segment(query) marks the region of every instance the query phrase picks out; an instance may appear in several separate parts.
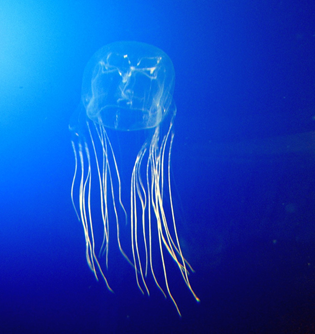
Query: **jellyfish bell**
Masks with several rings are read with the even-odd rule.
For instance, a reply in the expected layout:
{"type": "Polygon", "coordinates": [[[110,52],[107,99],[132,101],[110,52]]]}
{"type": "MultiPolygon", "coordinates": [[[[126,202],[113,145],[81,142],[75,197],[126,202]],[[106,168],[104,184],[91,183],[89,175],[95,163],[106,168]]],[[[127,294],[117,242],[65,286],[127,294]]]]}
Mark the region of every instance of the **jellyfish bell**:
{"type": "MultiPolygon", "coordinates": [[[[83,226],[86,246],[86,258],[89,266],[96,278],[101,275],[107,285],[108,289],[112,291],[100,260],[101,255],[105,256],[106,269],[108,268],[109,250],[109,242],[115,234],[119,250],[125,258],[134,268],[137,285],[142,293],[150,294],[147,283],[147,277],[150,272],[157,286],[166,298],[165,288],[180,315],[179,309],[169,287],[165,257],[169,255],[177,266],[187,286],[197,301],[199,301],[190,284],[188,276],[191,269],[182,252],[178,237],[172,199],[170,170],[173,139],[173,124],[176,112],[173,96],[175,74],[173,65],[170,59],[162,50],[147,44],[135,42],[117,42],[105,46],[95,53],[85,68],[82,85],[81,102],[71,121],[72,143],[75,159],[75,170],[71,190],[71,199],[77,215],[83,226]],[[109,132],[137,133],[142,131],[148,133],[145,139],[135,155],[129,177],[129,189],[122,183],[120,173],[121,167],[117,161],[109,132]],[[130,227],[130,239],[131,257],[122,247],[120,234],[121,226],[126,221],[130,227]],[[164,278],[163,289],[155,273],[156,259],[152,240],[158,240],[159,260],[162,265],[164,278]],[[102,243],[98,242],[97,230],[94,225],[100,221],[102,226],[102,243]],[[98,201],[90,200],[96,187],[98,191],[98,201]],[[129,204],[128,208],[122,203],[127,193],[129,197],[129,204]],[[112,231],[116,225],[116,233],[112,231]]],[[[132,150],[133,143],[129,140],[127,150],[132,150]]],[[[123,159],[120,163],[125,164],[123,159]]]]}
{"type": "Polygon", "coordinates": [[[103,126],[117,130],[128,131],[153,128],[159,125],[168,112],[175,112],[176,108],[172,98],[174,87],[174,67],[169,57],[161,50],[153,46],[142,43],[130,42],[120,42],[107,45],[97,51],[88,63],[84,72],[82,88],[82,102],[86,110],[87,116],[93,121],[102,122],[103,126]]]}

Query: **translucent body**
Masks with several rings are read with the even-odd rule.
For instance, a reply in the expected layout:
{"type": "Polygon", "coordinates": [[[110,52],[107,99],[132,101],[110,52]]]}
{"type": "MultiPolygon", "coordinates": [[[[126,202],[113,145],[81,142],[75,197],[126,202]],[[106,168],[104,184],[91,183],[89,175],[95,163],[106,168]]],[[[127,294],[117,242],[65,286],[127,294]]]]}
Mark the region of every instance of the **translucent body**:
{"type": "Polygon", "coordinates": [[[156,47],[142,43],[130,42],[118,42],[103,47],[92,57],[87,66],[84,73],[82,88],[82,102],[90,119],[97,122],[101,119],[104,127],[126,131],[153,128],[159,125],[169,110],[172,102],[172,95],[174,87],[174,69],[171,61],[165,53],[156,47]]]}
{"type": "Polygon", "coordinates": [[[174,69],[171,61],[165,53],[157,48],[146,44],[133,42],[121,42],[108,45],[100,49],[92,58],[85,69],[82,87],[82,100],[69,129],[73,132],[72,145],[75,157],[75,170],[71,190],[71,198],[78,217],[82,224],[85,238],[87,263],[97,279],[100,274],[112,292],[99,257],[104,255],[107,269],[109,256],[109,241],[116,226],[116,237],[119,250],[125,258],[134,268],[137,285],[142,293],[149,291],[146,281],[150,272],[157,286],[166,298],[165,288],[180,315],[179,309],[172,294],[168,283],[167,270],[164,258],[169,255],[178,268],[184,281],[197,301],[200,301],[191,288],[188,276],[190,267],[182,253],[177,232],[172,198],[170,170],[173,138],[173,122],[177,112],[172,97],[174,86],[174,69]],[[123,188],[113,146],[111,142],[108,128],[115,130],[126,131],[140,130],[146,132],[149,128],[151,134],[137,151],[130,176],[130,206],[128,214],[122,201],[123,188]],[[153,232],[159,245],[159,261],[163,268],[164,288],[159,283],[155,274],[156,257],[153,253],[153,232]],[[123,250],[120,239],[120,224],[128,221],[130,228],[130,252],[123,250]],[[95,222],[101,224],[103,231],[102,242],[99,246],[95,234],[95,222]],[[98,189],[99,202],[91,201],[91,189],[98,189]],[[164,195],[168,197],[168,208],[163,201],[164,195]]]}

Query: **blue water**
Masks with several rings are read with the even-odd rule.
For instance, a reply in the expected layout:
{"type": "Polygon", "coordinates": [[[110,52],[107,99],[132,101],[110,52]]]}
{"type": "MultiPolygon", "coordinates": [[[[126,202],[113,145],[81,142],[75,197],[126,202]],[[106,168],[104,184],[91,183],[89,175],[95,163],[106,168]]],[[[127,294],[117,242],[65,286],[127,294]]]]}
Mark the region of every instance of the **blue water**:
{"type": "Polygon", "coordinates": [[[0,333],[232,333],[315,333],[315,98],[314,94],[315,76],[315,3],[295,1],[140,1],[31,1],[3,0],[0,6],[0,256],[0,333]],[[95,51],[104,45],[121,40],[133,40],[154,45],[165,51],[173,61],[176,77],[174,97],[177,107],[172,163],[173,192],[177,224],[183,252],[195,271],[190,277],[191,283],[201,302],[197,303],[186,287],[177,268],[170,268],[169,277],[172,291],[182,314],[180,318],[170,299],[165,299],[154,284],[152,277],[147,277],[151,296],[143,296],[136,285],[133,268],[121,258],[111,260],[107,271],[114,293],[108,291],[103,281],[96,281],[86,262],[83,230],[71,205],[70,190],[74,167],[74,160],[68,127],[69,121],[80,100],[82,75],[86,64],[95,51]]]}

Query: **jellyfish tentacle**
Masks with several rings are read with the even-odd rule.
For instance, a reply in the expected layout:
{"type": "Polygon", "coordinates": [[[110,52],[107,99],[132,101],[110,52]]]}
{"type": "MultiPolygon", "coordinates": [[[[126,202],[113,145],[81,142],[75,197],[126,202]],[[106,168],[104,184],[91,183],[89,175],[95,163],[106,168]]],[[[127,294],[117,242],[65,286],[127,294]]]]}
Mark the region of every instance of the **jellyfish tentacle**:
{"type": "Polygon", "coordinates": [[[153,176],[152,177],[153,170],[151,164],[152,166],[152,161],[150,157],[152,153],[151,151],[152,149],[150,144],[149,152],[149,156],[147,160],[146,173],[147,186],[148,206],[148,221],[149,243],[149,262],[152,276],[156,285],[162,293],[166,299],[166,295],[164,291],[160,285],[156,277],[154,270],[152,252],[152,223],[151,216],[152,218],[151,209],[151,205],[152,201],[151,198],[153,198],[153,182],[150,182],[153,176]]]}
{"type": "MultiPolygon", "coordinates": [[[[101,255],[105,251],[106,261],[106,266],[108,269],[108,256],[109,234],[109,221],[108,217],[107,194],[107,171],[109,167],[107,160],[104,161],[104,155],[102,155],[103,160],[102,161],[102,174],[101,174],[99,161],[96,150],[95,145],[89,124],[89,122],[87,122],[88,133],[89,132],[94,154],[96,167],[98,175],[99,184],[100,190],[100,203],[101,211],[103,226],[103,239],[100,251],[101,255]]],[[[106,147],[104,149],[104,144],[101,138],[99,136],[103,151],[106,147]]]]}
{"type": "MultiPolygon", "coordinates": [[[[94,274],[96,279],[98,280],[98,277],[95,265],[98,267],[99,271],[105,282],[108,289],[113,292],[102,270],[96,255],[95,252],[95,246],[93,224],[91,210],[91,163],[89,151],[86,141],[83,145],[79,140],[77,149],[74,144],[73,147],[75,156],[79,156],[80,163],[81,169],[81,175],[79,183],[79,202],[80,220],[82,224],[84,232],[86,248],[86,257],[88,265],[91,270],[94,274]],[[84,155],[87,161],[87,172],[85,176],[85,170],[84,155]]],[[[74,184],[77,177],[76,174],[72,184],[74,184]]]]}
{"type": "Polygon", "coordinates": [[[139,288],[143,294],[143,289],[141,288],[138,276],[138,271],[139,271],[143,284],[148,295],[150,295],[146,282],[144,277],[146,277],[148,256],[147,251],[147,246],[145,230],[145,219],[146,197],[143,185],[141,179],[139,180],[141,164],[144,155],[146,151],[146,146],[144,145],[138,154],[132,171],[131,182],[131,239],[133,259],[135,268],[136,281],[139,288]],[[142,231],[144,243],[146,263],[145,268],[145,274],[143,274],[142,263],[140,256],[139,250],[138,239],[138,228],[137,205],[137,199],[138,197],[141,205],[142,231]],[[144,191],[144,195],[142,195],[141,191],[144,191]]]}
{"type": "Polygon", "coordinates": [[[75,181],[77,176],[78,162],[76,149],[75,144],[73,140],[71,140],[71,143],[74,155],[75,161],[75,168],[73,177],[71,187],[71,198],[72,204],[78,219],[80,222],[80,217],[77,210],[74,200],[74,195],[73,197],[75,181]]]}
{"type": "Polygon", "coordinates": [[[182,253],[177,231],[173,205],[170,178],[171,152],[173,143],[174,135],[171,131],[172,127],[172,123],[171,123],[167,133],[164,137],[159,148],[158,141],[158,130],[152,138],[149,157],[151,169],[151,196],[152,200],[151,203],[157,222],[158,236],[159,240],[160,252],[163,267],[165,286],[166,284],[167,291],[179,314],[180,314],[177,304],[171,293],[168,282],[167,274],[165,264],[162,244],[165,248],[177,265],[186,284],[196,300],[199,301],[190,284],[188,276],[189,272],[186,266],[187,262],[182,253]],[[164,209],[163,201],[164,183],[163,185],[164,175],[164,159],[166,147],[169,140],[168,157],[167,162],[168,188],[171,214],[172,218],[173,232],[176,240],[174,240],[171,234],[164,209]]]}
{"type": "MultiPolygon", "coordinates": [[[[102,126],[103,136],[107,143],[110,148],[114,164],[117,179],[118,183],[118,200],[121,207],[123,211],[125,216],[125,220],[127,221],[127,213],[124,206],[122,201],[121,190],[121,181],[118,167],[116,159],[113,148],[107,133],[104,126],[102,126]]],[[[110,165],[108,162],[108,167],[110,178],[112,197],[114,208],[116,221],[116,225],[117,239],[119,250],[130,265],[133,266],[133,264],[122,248],[120,240],[120,231],[118,215],[115,202],[114,195],[114,190],[112,178],[110,169],[110,165]]],[[[103,151],[103,155],[107,153],[103,151]]],[[[108,160],[106,156],[107,162],[108,160]]]]}
{"type": "Polygon", "coordinates": [[[143,158],[147,150],[146,143],[145,146],[140,152],[141,154],[139,160],[139,164],[137,165],[135,177],[136,179],[137,193],[139,197],[141,203],[142,213],[141,211],[142,225],[142,229],[143,237],[145,252],[145,277],[147,276],[148,268],[148,248],[147,244],[146,227],[146,213],[147,201],[147,197],[144,185],[143,184],[141,176],[141,166],[143,158]]]}
{"type": "Polygon", "coordinates": [[[181,248],[178,236],[176,224],[172,197],[171,184],[171,176],[170,178],[171,172],[170,173],[171,167],[171,152],[174,138],[174,134],[172,134],[170,141],[169,151],[168,158],[168,166],[167,164],[168,172],[168,184],[169,196],[171,212],[172,215],[173,227],[176,240],[177,247],[175,247],[178,253],[182,260],[182,263],[181,261],[183,267],[181,271],[183,277],[186,284],[196,300],[197,301],[199,302],[200,300],[195,293],[191,286],[188,276],[189,272],[186,267],[185,262],[189,267],[190,268],[192,272],[193,271],[192,267],[190,265],[186,259],[185,259],[181,250],[181,248]]]}
{"type": "MultiPolygon", "coordinates": [[[[181,314],[177,304],[171,292],[169,287],[163,249],[163,244],[168,248],[169,248],[165,239],[163,235],[163,225],[161,221],[160,211],[159,204],[161,200],[161,194],[159,188],[160,169],[159,163],[159,159],[156,154],[156,151],[158,139],[158,131],[156,135],[157,136],[153,136],[150,147],[150,152],[149,159],[151,162],[151,176],[152,174],[151,183],[151,203],[156,220],[158,235],[160,254],[163,269],[164,279],[165,284],[167,292],[175,307],[179,315],[181,316],[181,314]]],[[[171,253],[169,249],[167,250],[171,253]]]]}

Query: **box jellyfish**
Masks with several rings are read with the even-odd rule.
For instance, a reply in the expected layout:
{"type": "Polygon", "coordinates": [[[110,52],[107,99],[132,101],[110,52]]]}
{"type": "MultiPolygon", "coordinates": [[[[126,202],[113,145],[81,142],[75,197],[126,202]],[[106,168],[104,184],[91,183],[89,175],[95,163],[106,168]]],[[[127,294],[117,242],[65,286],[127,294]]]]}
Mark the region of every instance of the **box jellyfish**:
{"type": "MultiPolygon", "coordinates": [[[[100,275],[104,280],[108,288],[112,291],[100,259],[103,255],[107,271],[109,258],[109,241],[114,238],[121,253],[133,267],[137,284],[142,293],[150,294],[146,279],[151,275],[156,285],[165,296],[169,296],[180,315],[179,309],[170,289],[167,268],[170,263],[165,257],[170,257],[177,266],[184,281],[196,300],[199,301],[192,288],[188,276],[191,269],[182,252],[177,231],[173,206],[170,169],[171,165],[171,153],[174,135],[173,126],[176,110],[173,95],[175,74],[173,65],[170,59],[162,50],[147,44],[135,42],[117,42],[105,46],[96,52],[87,65],[84,72],[80,105],[70,125],[75,162],[75,170],[71,190],[71,199],[79,220],[82,224],[85,238],[87,263],[97,280],[100,275]],[[119,136],[123,133],[128,135],[137,132],[145,133],[143,142],[136,150],[128,178],[131,182],[128,186],[123,184],[120,172],[121,168],[116,157],[116,149],[112,143],[111,135],[119,136]],[[130,247],[128,251],[122,247],[121,236],[122,223],[130,228],[130,247]],[[157,260],[163,273],[163,285],[158,279],[155,271],[157,260]],[[123,203],[123,199],[128,197],[128,208],[123,203]],[[101,228],[94,226],[101,221],[101,228]],[[101,231],[101,239],[95,235],[101,231]],[[154,247],[153,242],[158,243],[158,247],[154,247]],[[158,249],[157,255],[153,253],[158,249]]],[[[132,140],[127,141],[128,147],[123,148],[128,151],[135,149],[132,140]]],[[[122,157],[122,163],[127,160],[122,157]]]]}

